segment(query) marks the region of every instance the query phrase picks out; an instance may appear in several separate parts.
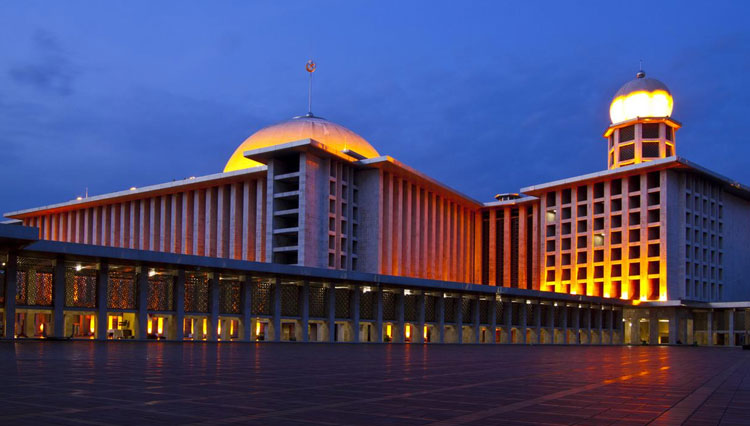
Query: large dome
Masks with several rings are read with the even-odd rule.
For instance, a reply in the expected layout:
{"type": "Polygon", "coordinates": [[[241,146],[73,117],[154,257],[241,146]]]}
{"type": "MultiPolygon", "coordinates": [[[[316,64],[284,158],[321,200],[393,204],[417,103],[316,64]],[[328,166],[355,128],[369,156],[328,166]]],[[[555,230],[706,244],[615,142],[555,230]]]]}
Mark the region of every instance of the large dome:
{"type": "Polygon", "coordinates": [[[262,165],[257,162],[244,157],[243,153],[247,151],[305,139],[313,139],[337,151],[351,150],[366,158],[379,157],[378,153],[364,138],[344,127],[321,118],[310,115],[306,115],[266,127],[258,131],[246,139],[234,152],[226,164],[224,172],[239,170],[262,165]]]}
{"type": "Polygon", "coordinates": [[[670,117],[673,107],[673,99],[671,93],[665,84],[658,80],[650,78],[646,78],[645,72],[641,71],[637,75],[635,79],[630,81],[621,87],[615,95],[610,107],[610,116],[613,124],[629,120],[640,117],[670,117]]]}

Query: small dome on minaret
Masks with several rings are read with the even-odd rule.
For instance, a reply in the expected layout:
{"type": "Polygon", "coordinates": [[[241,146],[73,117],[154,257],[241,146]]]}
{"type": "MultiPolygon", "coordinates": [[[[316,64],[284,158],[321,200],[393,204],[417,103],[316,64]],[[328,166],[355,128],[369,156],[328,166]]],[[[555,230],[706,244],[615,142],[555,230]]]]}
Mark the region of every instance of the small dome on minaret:
{"type": "Polygon", "coordinates": [[[673,99],[671,93],[665,84],[656,79],[646,77],[646,73],[642,70],[636,74],[636,78],[626,83],[618,90],[613,99],[610,108],[610,117],[613,124],[619,123],[637,118],[665,118],[671,116],[673,108],[673,99]]]}

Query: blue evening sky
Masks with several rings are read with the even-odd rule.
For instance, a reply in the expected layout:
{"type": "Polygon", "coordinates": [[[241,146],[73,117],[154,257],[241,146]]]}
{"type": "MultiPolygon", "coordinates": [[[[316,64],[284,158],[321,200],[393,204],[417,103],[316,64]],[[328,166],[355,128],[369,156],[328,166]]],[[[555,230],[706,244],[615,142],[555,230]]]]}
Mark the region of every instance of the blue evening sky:
{"type": "Polygon", "coordinates": [[[750,55],[750,2],[464,1],[341,1],[191,2],[7,1],[0,4],[0,213],[70,200],[88,191],[93,195],[219,172],[237,145],[259,128],[306,112],[307,78],[303,65],[310,56],[316,60],[313,112],[362,134],[381,153],[393,157],[481,201],[490,201],[493,194],[606,168],[605,140],[600,136],[609,123],[608,108],[613,93],[636,73],[641,58],[649,76],[663,80],[675,95],[674,118],[685,124],[677,134],[677,154],[749,185],[750,55]]]}

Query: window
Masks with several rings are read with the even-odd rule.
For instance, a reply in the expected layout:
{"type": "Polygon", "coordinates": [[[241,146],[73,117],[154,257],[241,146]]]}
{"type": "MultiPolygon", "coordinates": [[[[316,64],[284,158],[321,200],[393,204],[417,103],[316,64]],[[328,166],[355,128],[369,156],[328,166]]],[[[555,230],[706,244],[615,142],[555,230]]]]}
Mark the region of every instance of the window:
{"type": "Polygon", "coordinates": [[[659,158],[659,142],[642,142],[642,157],[647,158],[659,158]]]}
{"type": "Polygon", "coordinates": [[[630,144],[620,147],[620,150],[619,159],[621,162],[633,160],[634,158],[634,144],[630,144]]]}
{"type": "Polygon", "coordinates": [[[642,126],[642,139],[659,139],[659,131],[660,123],[643,123],[642,126]]]}
{"type": "Polygon", "coordinates": [[[636,126],[633,125],[625,127],[619,129],[618,134],[619,132],[619,141],[620,143],[628,141],[631,141],[635,139],[635,127],[636,126]]]}

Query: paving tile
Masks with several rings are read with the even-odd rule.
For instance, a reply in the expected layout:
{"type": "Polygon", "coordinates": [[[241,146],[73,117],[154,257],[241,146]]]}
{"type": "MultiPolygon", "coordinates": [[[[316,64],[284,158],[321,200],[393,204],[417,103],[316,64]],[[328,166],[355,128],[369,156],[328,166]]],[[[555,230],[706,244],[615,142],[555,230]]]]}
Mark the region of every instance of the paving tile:
{"type": "Polygon", "coordinates": [[[750,424],[750,351],[717,348],[641,347],[497,346],[225,344],[118,342],[1,342],[0,347],[0,374],[4,391],[0,403],[0,423],[32,425],[232,424],[285,425],[422,425],[426,424],[479,425],[641,425],[656,419],[682,419],[689,425],[750,424]]]}

